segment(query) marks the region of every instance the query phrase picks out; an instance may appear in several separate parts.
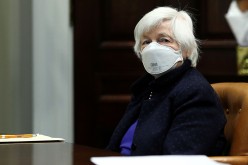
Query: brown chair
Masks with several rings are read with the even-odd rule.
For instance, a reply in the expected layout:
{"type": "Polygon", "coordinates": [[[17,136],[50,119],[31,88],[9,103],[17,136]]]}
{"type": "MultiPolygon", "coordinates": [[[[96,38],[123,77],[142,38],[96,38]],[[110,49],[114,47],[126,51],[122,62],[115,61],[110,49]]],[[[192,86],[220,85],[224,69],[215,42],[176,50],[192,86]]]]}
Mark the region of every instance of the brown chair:
{"type": "Polygon", "coordinates": [[[225,82],[221,83],[216,83],[211,85],[215,90],[218,95],[219,96],[223,106],[227,120],[225,128],[225,135],[227,140],[230,144],[230,148],[228,156],[215,156],[211,158],[217,161],[227,163],[234,165],[248,165],[248,83],[240,82],[225,82]]]}

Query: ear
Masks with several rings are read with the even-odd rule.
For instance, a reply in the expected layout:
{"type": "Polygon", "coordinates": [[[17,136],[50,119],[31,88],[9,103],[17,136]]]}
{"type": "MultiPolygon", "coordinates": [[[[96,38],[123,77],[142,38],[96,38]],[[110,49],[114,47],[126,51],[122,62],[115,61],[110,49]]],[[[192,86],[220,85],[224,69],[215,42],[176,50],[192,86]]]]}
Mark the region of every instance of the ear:
{"type": "Polygon", "coordinates": [[[189,58],[190,54],[189,51],[183,50],[182,53],[183,59],[185,59],[189,58]]]}

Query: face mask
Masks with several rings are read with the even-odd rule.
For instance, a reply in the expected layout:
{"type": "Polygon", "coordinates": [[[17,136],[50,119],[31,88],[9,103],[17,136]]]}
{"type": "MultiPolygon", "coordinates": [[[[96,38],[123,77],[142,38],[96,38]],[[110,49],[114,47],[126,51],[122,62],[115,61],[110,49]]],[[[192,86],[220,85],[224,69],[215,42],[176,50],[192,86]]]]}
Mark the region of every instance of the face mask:
{"type": "Polygon", "coordinates": [[[171,48],[167,46],[161,45],[156,42],[153,42],[146,46],[141,53],[142,62],[146,71],[152,75],[157,75],[165,72],[172,68],[177,62],[182,61],[183,61],[183,57],[182,56],[181,51],[176,51],[171,48]]]}
{"type": "Polygon", "coordinates": [[[240,46],[248,46],[248,21],[247,23],[248,17],[248,12],[243,13],[239,8],[236,1],[232,1],[232,2],[229,8],[228,12],[225,16],[226,19],[237,41],[240,46]]]}

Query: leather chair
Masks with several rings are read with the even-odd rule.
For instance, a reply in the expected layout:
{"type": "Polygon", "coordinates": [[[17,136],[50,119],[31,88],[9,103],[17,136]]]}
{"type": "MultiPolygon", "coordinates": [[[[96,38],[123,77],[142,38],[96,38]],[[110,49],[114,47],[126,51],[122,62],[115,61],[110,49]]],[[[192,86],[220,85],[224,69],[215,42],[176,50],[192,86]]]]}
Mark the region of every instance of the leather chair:
{"type": "Polygon", "coordinates": [[[227,121],[225,128],[225,135],[227,140],[230,144],[230,148],[229,152],[227,156],[217,156],[211,157],[212,159],[220,162],[227,163],[234,165],[248,165],[248,83],[240,82],[224,82],[222,83],[218,83],[212,84],[212,86],[220,98],[226,115],[227,121]]]}

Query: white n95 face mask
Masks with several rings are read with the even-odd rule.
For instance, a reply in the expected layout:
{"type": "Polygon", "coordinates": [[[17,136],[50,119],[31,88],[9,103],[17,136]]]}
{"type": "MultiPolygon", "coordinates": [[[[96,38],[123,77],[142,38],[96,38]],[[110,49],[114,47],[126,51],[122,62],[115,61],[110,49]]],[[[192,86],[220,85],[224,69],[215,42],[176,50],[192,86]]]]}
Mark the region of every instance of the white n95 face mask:
{"type": "Polygon", "coordinates": [[[240,11],[240,10],[236,1],[232,1],[229,8],[227,13],[225,16],[226,19],[237,41],[240,46],[248,46],[248,11],[244,12],[240,11]]]}
{"type": "Polygon", "coordinates": [[[142,50],[141,55],[142,62],[146,71],[152,75],[157,75],[165,72],[172,68],[177,62],[182,61],[183,61],[183,57],[182,56],[181,51],[176,51],[173,49],[167,46],[161,45],[160,44],[156,42],[152,42],[142,50]]]}

